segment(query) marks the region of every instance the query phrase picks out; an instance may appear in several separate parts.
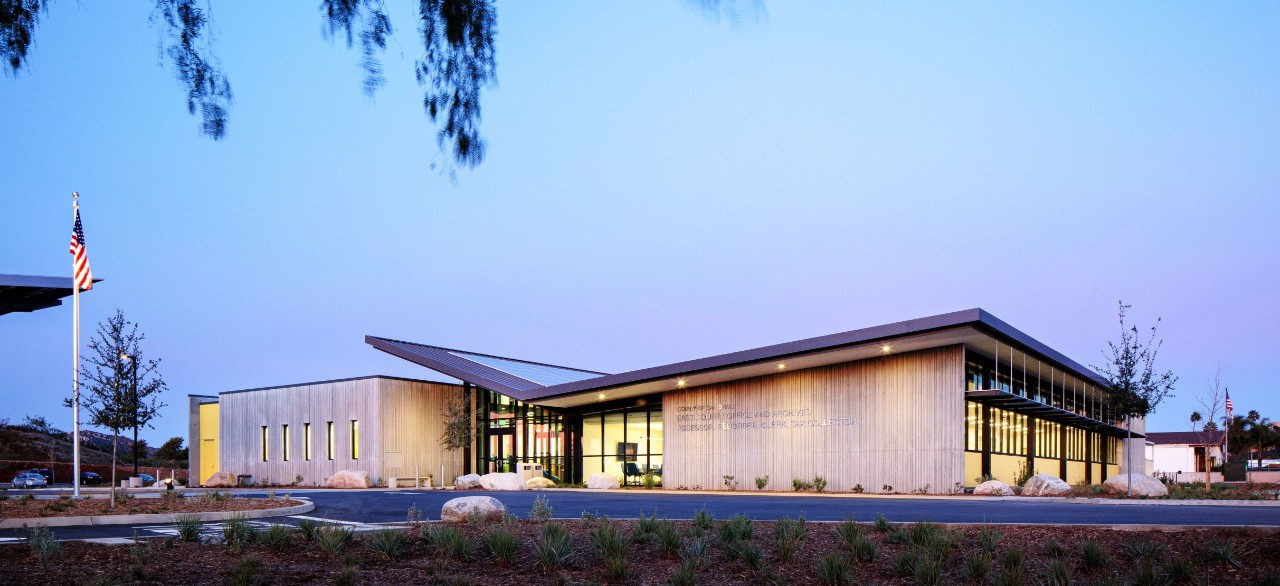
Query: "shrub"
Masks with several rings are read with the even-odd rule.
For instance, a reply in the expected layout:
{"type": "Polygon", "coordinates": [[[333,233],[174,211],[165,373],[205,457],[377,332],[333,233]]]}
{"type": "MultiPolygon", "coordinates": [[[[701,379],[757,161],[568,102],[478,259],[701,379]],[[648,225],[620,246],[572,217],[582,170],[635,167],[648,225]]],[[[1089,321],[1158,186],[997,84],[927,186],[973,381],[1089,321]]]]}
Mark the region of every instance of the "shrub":
{"type": "Polygon", "coordinates": [[[706,565],[706,559],[709,548],[707,540],[703,539],[693,539],[680,553],[680,557],[684,563],[691,563],[695,568],[700,569],[706,565]]]}
{"type": "Polygon", "coordinates": [[[828,484],[827,480],[822,476],[815,476],[811,484],[816,492],[820,493],[824,492],[828,484]]]}
{"type": "Polygon", "coordinates": [[[1147,560],[1153,561],[1159,558],[1165,549],[1163,545],[1155,543],[1146,539],[1141,539],[1126,544],[1124,549],[1130,560],[1137,561],[1147,560]]]}
{"type": "Polygon", "coordinates": [[[646,539],[654,533],[658,526],[658,522],[656,518],[656,509],[652,516],[646,517],[642,510],[641,512],[636,525],[636,532],[638,536],[645,536],[646,539]]]}
{"type": "Polygon", "coordinates": [[[802,516],[796,519],[785,516],[774,523],[774,533],[775,549],[781,561],[785,562],[790,561],[795,554],[802,550],[806,535],[805,518],[802,516]]]}
{"type": "Polygon", "coordinates": [[[642,485],[647,489],[652,489],[656,487],[658,483],[658,477],[653,469],[645,471],[642,477],[642,485]]]}
{"type": "Polygon", "coordinates": [[[672,522],[663,520],[659,522],[654,534],[657,540],[659,550],[662,554],[670,556],[675,555],[680,551],[683,545],[681,536],[672,522]]]}
{"type": "Polygon", "coordinates": [[[369,544],[372,549],[377,552],[390,561],[395,561],[408,540],[406,535],[402,530],[388,528],[374,531],[369,540],[369,544]]]}
{"type": "Polygon", "coordinates": [[[1025,562],[1025,553],[1020,548],[1012,548],[1006,551],[1001,561],[1001,567],[1004,573],[1020,573],[1023,571],[1025,562]]]}
{"type": "Polygon", "coordinates": [[[1092,571],[1104,569],[1110,565],[1110,558],[1104,547],[1099,542],[1092,540],[1086,540],[1081,543],[1081,561],[1082,565],[1086,571],[1092,571]]]}
{"type": "Polygon", "coordinates": [[[185,542],[193,542],[198,540],[202,525],[199,515],[191,514],[178,515],[175,521],[175,525],[179,539],[185,542]]]}
{"type": "Polygon", "coordinates": [[[406,520],[410,525],[416,526],[427,520],[427,516],[423,510],[417,507],[416,502],[407,509],[406,520]]]}
{"type": "Polygon", "coordinates": [[[756,486],[758,490],[764,490],[768,484],[770,478],[768,474],[763,476],[756,476],[754,480],[756,486]]]}
{"type": "Polygon", "coordinates": [[[1044,554],[1051,559],[1056,559],[1065,557],[1067,554],[1067,548],[1056,540],[1051,539],[1043,545],[1044,554]]]}
{"type": "Polygon", "coordinates": [[[877,515],[877,518],[874,523],[874,527],[877,532],[883,533],[887,533],[893,529],[892,525],[882,513],[877,515]]]}
{"type": "Polygon", "coordinates": [[[354,529],[348,526],[333,524],[328,524],[319,528],[315,536],[316,542],[322,551],[328,554],[335,556],[341,553],[350,543],[354,537],[354,529]]]}
{"type": "Polygon", "coordinates": [[[721,542],[725,544],[732,544],[741,541],[754,539],[754,528],[753,521],[749,518],[742,514],[738,514],[722,523],[719,528],[719,537],[721,542]]]}
{"type": "Polygon", "coordinates": [[[1234,543],[1230,540],[1221,541],[1219,540],[1214,540],[1205,545],[1210,561],[1222,564],[1229,564],[1238,570],[1243,568],[1235,556],[1236,554],[1234,543]]]}
{"type": "Polygon", "coordinates": [[[804,491],[810,490],[813,488],[813,484],[807,480],[797,478],[793,478],[792,483],[793,491],[799,492],[804,491]]]}
{"type": "Polygon", "coordinates": [[[130,546],[131,573],[135,580],[144,580],[147,578],[146,567],[151,558],[152,551],[150,542],[139,538],[136,529],[133,532],[132,544],[130,546]]]}
{"type": "Polygon", "coordinates": [[[625,580],[629,572],[629,562],[626,556],[622,556],[609,558],[606,562],[611,577],[617,580],[625,580]]]}
{"type": "Polygon", "coordinates": [[[885,493],[893,493],[894,491],[893,487],[891,485],[885,484],[883,485],[882,486],[882,492],[885,493]]]}
{"type": "Polygon", "coordinates": [[[529,518],[536,521],[543,522],[550,520],[553,515],[553,510],[549,503],[548,499],[543,495],[538,495],[533,503],[529,518]]]}
{"type": "Polygon", "coordinates": [[[498,562],[504,565],[510,564],[515,558],[518,548],[516,536],[507,525],[499,525],[489,530],[484,537],[484,547],[498,562]]]}
{"type": "Polygon", "coordinates": [[[712,528],[714,523],[714,518],[706,509],[705,505],[694,515],[693,522],[694,526],[704,530],[708,530],[712,528]]]}
{"type": "Polygon", "coordinates": [[[32,528],[28,528],[24,523],[25,540],[29,548],[43,569],[61,554],[60,543],[52,531],[46,525],[38,524],[32,528]]]}
{"type": "Polygon", "coordinates": [[[1035,470],[1028,467],[1025,461],[1024,461],[1019,464],[1019,468],[1014,480],[1014,485],[1021,487],[1026,484],[1029,479],[1036,474],[1035,470]]]}
{"type": "Polygon", "coordinates": [[[613,524],[607,521],[602,523],[588,534],[589,541],[595,555],[602,560],[607,561],[617,557],[625,558],[629,548],[629,542],[613,524]]]}
{"type": "Polygon", "coordinates": [[[435,530],[434,539],[437,548],[437,553],[442,557],[458,561],[466,562],[472,560],[472,550],[465,534],[456,527],[443,526],[435,530]]]}
{"type": "MultiPolygon", "coordinates": [[[[1168,583],[1173,584],[1185,584],[1192,583],[1196,576],[1196,570],[1192,561],[1183,557],[1179,557],[1171,560],[1165,570],[1165,576],[1168,583]]],[[[1280,579],[1276,579],[1272,583],[1280,586],[1280,579]]]]}
{"type": "Polygon", "coordinates": [[[991,570],[990,558],[981,552],[973,551],[964,557],[963,574],[964,579],[970,582],[979,583],[984,583],[989,575],[991,570]]]}
{"type": "Polygon", "coordinates": [[[852,490],[852,492],[857,493],[861,493],[865,492],[863,486],[859,483],[860,484],[855,484],[852,490]]]}
{"type": "Polygon", "coordinates": [[[722,475],[723,484],[727,490],[732,491],[737,489],[738,483],[734,475],[722,475]]]}
{"type": "Polygon", "coordinates": [[[850,555],[857,563],[869,563],[874,561],[878,552],[878,547],[876,543],[863,537],[858,537],[851,545],[851,550],[850,555]]]}
{"type": "Polygon", "coordinates": [[[258,541],[266,548],[273,551],[282,551],[293,545],[293,539],[294,529],[285,525],[272,525],[258,535],[258,541]]]}
{"type": "Polygon", "coordinates": [[[818,572],[820,583],[830,585],[843,585],[850,583],[850,568],[848,563],[841,555],[834,553],[830,553],[823,557],[819,560],[817,572],[818,572]]]}
{"type": "Polygon", "coordinates": [[[920,557],[918,550],[911,548],[904,548],[895,557],[892,563],[892,570],[895,575],[902,577],[909,577],[913,576],[920,557]]]}
{"type": "Polygon", "coordinates": [[[843,546],[850,549],[853,543],[857,540],[861,538],[861,530],[852,517],[847,517],[836,525],[835,531],[840,538],[843,546]]]}
{"type": "Polygon", "coordinates": [[[533,550],[534,556],[538,563],[545,571],[552,572],[557,571],[566,564],[573,551],[574,545],[571,535],[560,525],[555,523],[549,523],[543,527],[539,538],[533,543],[533,550]]]}
{"type": "Polygon", "coordinates": [[[989,527],[984,525],[979,532],[979,544],[981,549],[985,554],[990,555],[994,552],[1002,536],[1002,532],[994,530],[989,527]]]}
{"type": "Polygon", "coordinates": [[[673,586],[693,586],[696,582],[696,569],[693,564],[686,562],[680,564],[673,573],[669,583],[673,586]]]}
{"type": "Polygon", "coordinates": [[[236,552],[240,551],[249,544],[253,543],[256,539],[258,532],[250,526],[243,515],[234,515],[223,522],[222,535],[224,543],[228,545],[231,550],[236,552]]]}
{"type": "Polygon", "coordinates": [[[748,568],[754,571],[759,571],[763,563],[763,552],[754,541],[746,541],[738,543],[735,547],[735,551],[738,558],[748,568]]]}
{"type": "Polygon", "coordinates": [[[236,564],[228,578],[228,583],[234,586],[256,586],[263,583],[262,572],[264,565],[261,559],[255,556],[245,556],[236,564]]]}
{"type": "Polygon", "coordinates": [[[940,564],[935,558],[928,556],[921,556],[915,565],[913,575],[915,583],[924,586],[940,586],[943,582],[943,577],[940,564]]]}
{"type": "Polygon", "coordinates": [[[298,521],[297,526],[303,538],[308,542],[315,541],[321,526],[320,522],[312,519],[302,519],[298,521]]]}
{"type": "Polygon", "coordinates": [[[1070,568],[1068,564],[1065,560],[1058,558],[1050,561],[1046,570],[1045,583],[1050,586],[1069,586],[1071,582],[1070,568]]]}

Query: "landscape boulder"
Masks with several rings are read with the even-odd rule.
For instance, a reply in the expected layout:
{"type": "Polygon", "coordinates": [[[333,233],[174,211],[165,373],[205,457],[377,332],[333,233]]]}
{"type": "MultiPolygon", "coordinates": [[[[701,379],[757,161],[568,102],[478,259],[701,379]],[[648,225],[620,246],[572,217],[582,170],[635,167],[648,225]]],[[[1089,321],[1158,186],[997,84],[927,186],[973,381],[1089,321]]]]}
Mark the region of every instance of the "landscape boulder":
{"type": "Polygon", "coordinates": [[[553,488],[555,485],[554,481],[541,476],[536,476],[525,481],[525,487],[528,489],[542,489],[553,488]]]}
{"type": "Polygon", "coordinates": [[[998,480],[993,480],[984,481],[975,488],[972,494],[982,496],[1014,496],[1014,491],[1008,485],[998,480]]]}
{"type": "Polygon", "coordinates": [[[618,489],[620,486],[617,478],[611,474],[603,473],[594,473],[589,478],[586,485],[587,489],[618,489]]]}
{"type": "Polygon", "coordinates": [[[203,484],[203,486],[210,487],[236,487],[236,477],[229,472],[219,471],[211,475],[203,484]]]}
{"type": "Polygon", "coordinates": [[[456,478],[454,488],[463,490],[468,489],[477,489],[481,487],[480,480],[480,476],[476,474],[466,474],[456,478]]]}
{"type": "Polygon", "coordinates": [[[505,506],[495,498],[487,496],[469,496],[451,499],[442,506],[441,515],[441,520],[445,522],[462,522],[474,517],[489,520],[499,520],[505,515],[505,506]]]}
{"type": "Polygon", "coordinates": [[[330,488],[342,488],[346,489],[355,488],[366,488],[370,487],[370,477],[369,473],[365,471],[345,470],[339,470],[323,482],[323,486],[330,488]]]}
{"type": "Polygon", "coordinates": [[[1069,484],[1063,480],[1055,476],[1047,474],[1036,474],[1026,481],[1020,493],[1024,496],[1067,496],[1070,492],[1071,488],[1069,484]]]}
{"type": "Polygon", "coordinates": [[[481,476],[479,480],[481,487],[487,490],[512,491],[525,490],[525,482],[518,474],[512,473],[490,473],[481,476]]]}
{"type": "MultiPolygon", "coordinates": [[[[1154,477],[1135,473],[1132,477],[1132,492],[1133,496],[1154,497],[1168,496],[1168,490],[1162,482],[1154,477]]],[[[1106,479],[1103,483],[1103,488],[1108,492],[1115,494],[1128,494],[1130,479],[1129,474],[1119,474],[1106,479]]]]}

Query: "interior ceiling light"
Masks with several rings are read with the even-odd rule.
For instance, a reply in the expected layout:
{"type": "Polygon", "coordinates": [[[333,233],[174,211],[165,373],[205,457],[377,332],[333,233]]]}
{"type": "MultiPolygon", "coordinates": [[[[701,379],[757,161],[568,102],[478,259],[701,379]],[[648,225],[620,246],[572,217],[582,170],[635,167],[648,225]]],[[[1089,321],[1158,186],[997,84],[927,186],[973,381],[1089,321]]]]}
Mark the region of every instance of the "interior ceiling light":
{"type": "Polygon", "coordinates": [[[598,396],[598,400],[603,400],[606,398],[606,394],[604,393],[599,393],[598,396]]]}
{"type": "Polygon", "coordinates": [[[884,354],[889,354],[892,350],[892,346],[889,344],[885,344],[881,346],[881,349],[884,354]]]}
{"type": "Polygon", "coordinates": [[[676,383],[677,387],[681,387],[681,388],[686,386],[686,382],[685,379],[681,378],[676,381],[676,383]]]}
{"type": "Polygon", "coordinates": [[[785,363],[779,363],[777,367],[779,371],[780,370],[784,370],[786,367],[785,363]]]}

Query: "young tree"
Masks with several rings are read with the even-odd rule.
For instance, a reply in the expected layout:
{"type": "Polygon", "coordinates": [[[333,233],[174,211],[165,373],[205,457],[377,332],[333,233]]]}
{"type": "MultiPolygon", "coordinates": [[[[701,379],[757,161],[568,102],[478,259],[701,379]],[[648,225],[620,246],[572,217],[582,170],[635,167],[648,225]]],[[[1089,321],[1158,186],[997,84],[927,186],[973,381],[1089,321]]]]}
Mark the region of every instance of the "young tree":
{"type": "MultiPolygon", "coordinates": [[[[112,487],[116,487],[116,466],[118,451],[119,431],[126,429],[134,429],[134,463],[136,476],[137,456],[137,431],[139,427],[147,426],[164,404],[159,401],[159,394],[168,387],[158,373],[159,360],[144,360],[141,344],[146,335],[137,332],[137,325],[127,320],[119,309],[114,316],[99,324],[95,338],[89,344],[81,370],[82,406],[88,411],[90,424],[112,430],[112,487]]],[[[111,502],[113,508],[115,493],[113,489],[111,502]]]]}
{"type": "Polygon", "coordinates": [[[456,393],[449,397],[442,415],[444,427],[440,440],[441,445],[445,450],[453,452],[471,446],[476,434],[476,421],[480,412],[472,408],[468,397],[461,393],[456,393]]]}
{"type": "Polygon", "coordinates": [[[1212,424],[1216,428],[1219,416],[1224,407],[1225,399],[1228,389],[1223,380],[1224,368],[1221,364],[1217,367],[1213,378],[1204,389],[1196,393],[1195,398],[1202,408],[1206,422],[1204,430],[1208,431],[1208,426],[1212,424]]]}
{"type": "Polygon", "coordinates": [[[1127,435],[1125,461],[1127,465],[1129,481],[1128,494],[1132,495],[1132,476],[1134,465],[1132,454],[1132,420],[1136,417],[1145,417],[1154,411],[1160,402],[1170,397],[1177,378],[1171,371],[1156,373],[1155,362],[1163,341],[1155,339],[1160,319],[1150,329],[1150,335],[1144,339],[1136,326],[1126,324],[1126,311],[1132,307],[1120,301],[1118,311],[1120,338],[1118,342],[1108,342],[1108,350],[1103,352],[1107,360],[1103,365],[1093,367],[1108,381],[1105,390],[1110,405],[1116,414],[1125,419],[1127,435]]]}

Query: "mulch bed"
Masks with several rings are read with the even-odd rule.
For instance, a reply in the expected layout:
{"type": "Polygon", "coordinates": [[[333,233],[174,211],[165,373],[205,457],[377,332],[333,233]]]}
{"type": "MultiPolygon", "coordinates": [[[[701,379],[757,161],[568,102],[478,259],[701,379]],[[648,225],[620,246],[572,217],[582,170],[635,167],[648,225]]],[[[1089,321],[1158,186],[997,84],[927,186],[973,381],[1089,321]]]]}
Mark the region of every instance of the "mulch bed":
{"type": "MultiPolygon", "coordinates": [[[[507,525],[518,535],[519,550],[512,565],[502,565],[482,550],[482,535],[496,524],[452,524],[467,536],[475,558],[470,561],[448,560],[437,547],[415,538],[405,547],[397,561],[389,561],[370,547],[371,534],[361,532],[341,555],[329,555],[297,534],[283,549],[272,551],[255,544],[235,553],[228,546],[153,540],[149,560],[135,571],[129,545],[114,546],[76,542],[63,543],[60,556],[42,568],[26,544],[0,545],[0,583],[97,583],[118,582],[206,584],[260,583],[264,584],[335,583],[346,565],[360,584],[438,583],[475,585],[624,583],[629,584],[666,584],[681,562],[678,557],[662,555],[655,541],[631,543],[629,577],[612,579],[605,564],[591,553],[588,534],[598,521],[563,521],[577,547],[565,569],[550,573],[537,566],[531,548],[544,523],[519,519],[507,525]],[[238,565],[253,564],[255,559],[260,567],[236,580],[232,578],[238,565]]],[[[1128,558],[1125,546],[1144,539],[1165,546],[1152,565],[1160,573],[1174,560],[1186,558],[1194,564],[1197,583],[1252,584],[1276,572],[1280,559],[1280,537],[1242,529],[1197,530],[1180,532],[1132,532],[1090,528],[1018,526],[993,526],[1001,535],[994,553],[993,578],[1006,551],[1019,548],[1026,553],[1024,584],[1047,583],[1050,560],[1043,545],[1054,539],[1068,549],[1065,559],[1072,583],[1133,583],[1141,564],[1128,558]],[[1086,572],[1081,557],[1081,542],[1094,539],[1104,547],[1110,560],[1104,568],[1086,572]],[[1234,544],[1241,570],[1211,558],[1206,545],[1228,540],[1234,544]]],[[[773,522],[754,523],[755,541],[764,552],[764,560],[781,582],[791,584],[819,584],[818,560],[831,552],[844,552],[834,523],[808,523],[803,548],[790,562],[780,562],[773,544],[773,522]]],[[[862,533],[880,547],[874,562],[852,565],[854,583],[913,584],[915,579],[894,574],[894,559],[909,546],[862,523],[862,533]]],[[[761,577],[727,552],[713,528],[705,532],[711,546],[695,582],[701,584],[761,584],[761,577]]],[[[964,556],[979,550],[978,527],[960,527],[961,544],[950,552],[942,566],[942,583],[962,583],[964,556]]],[[[628,537],[633,534],[636,521],[612,521],[628,537]]],[[[684,534],[694,525],[691,521],[677,521],[674,525],[684,534]]]]}
{"type": "Polygon", "coordinates": [[[250,510],[278,508],[304,504],[300,501],[280,498],[271,499],[259,498],[228,498],[216,499],[199,496],[184,498],[132,498],[118,500],[114,509],[109,508],[109,502],[106,498],[75,499],[38,499],[32,500],[17,498],[0,501],[0,519],[105,515],[158,514],[249,511],[250,510]]]}

